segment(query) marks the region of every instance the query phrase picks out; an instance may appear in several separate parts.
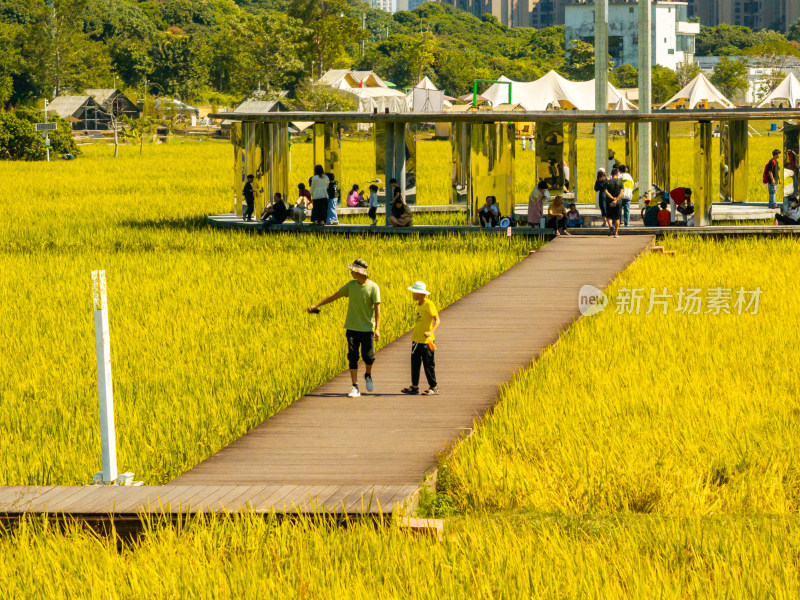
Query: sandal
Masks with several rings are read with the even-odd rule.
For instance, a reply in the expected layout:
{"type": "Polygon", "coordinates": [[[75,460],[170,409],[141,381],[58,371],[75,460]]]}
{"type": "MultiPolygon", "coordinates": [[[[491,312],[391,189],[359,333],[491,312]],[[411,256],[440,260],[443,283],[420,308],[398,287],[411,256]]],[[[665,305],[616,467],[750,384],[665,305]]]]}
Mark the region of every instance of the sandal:
{"type": "Polygon", "coordinates": [[[430,388],[421,393],[423,394],[421,395],[438,395],[439,393],[438,388],[430,388]]]}
{"type": "Polygon", "coordinates": [[[419,388],[416,386],[411,386],[401,389],[401,393],[410,395],[414,395],[419,394],[419,388]]]}

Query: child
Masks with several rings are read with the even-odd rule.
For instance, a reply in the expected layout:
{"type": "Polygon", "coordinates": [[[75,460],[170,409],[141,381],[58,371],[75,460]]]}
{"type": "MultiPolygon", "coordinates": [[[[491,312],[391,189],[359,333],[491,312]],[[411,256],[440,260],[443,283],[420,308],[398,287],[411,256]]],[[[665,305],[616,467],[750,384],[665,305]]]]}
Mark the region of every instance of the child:
{"type": "Polygon", "coordinates": [[[659,226],[664,227],[671,225],[671,211],[667,210],[668,205],[666,201],[662,201],[660,205],[660,209],[657,214],[659,226]]]}
{"type": "Polygon", "coordinates": [[[369,188],[370,193],[369,200],[369,207],[368,216],[372,221],[371,225],[376,227],[377,223],[378,192],[378,185],[372,184],[369,188]]]}
{"type": "Polygon", "coordinates": [[[583,221],[577,208],[575,203],[571,203],[569,206],[569,210],[567,214],[567,227],[581,227],[583,221]]]}
{"type": "Polygon", "coordinates": [[[417,319],[412,335],[411,372],[412,385],[400,391],[405,394],[419,394],[419,387],[420,367],[424,366],[425,374],[429,387],[426,391],[422,392],[423,395],[435,395],[439,393],[436,380],[434,352],[436,348],[434,344],[434,332],[440,324],[437,308],[428,298],[429,293],[424,282],[417,282],[407,289],[412,292],[413,299],[417,304],[417,319]]]}

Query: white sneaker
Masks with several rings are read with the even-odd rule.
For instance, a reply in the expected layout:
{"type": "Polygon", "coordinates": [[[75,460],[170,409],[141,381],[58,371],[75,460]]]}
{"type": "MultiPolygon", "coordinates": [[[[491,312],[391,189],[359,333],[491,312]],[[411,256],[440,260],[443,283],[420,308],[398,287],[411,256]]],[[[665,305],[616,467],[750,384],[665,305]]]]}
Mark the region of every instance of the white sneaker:
{"type": "Polygon", "coordinates": [[[366,388],[368,392],[372,392],[374,389],[374,382],[370,374],[365,374],[365,376],[366,388]]]}
{"type": "Polygon", "coordinates": [[[356,398],[361,396],[359,388],[355,385],[353,385],[349,393],[348,392],[348,397],[352,398],[356,398]]]}

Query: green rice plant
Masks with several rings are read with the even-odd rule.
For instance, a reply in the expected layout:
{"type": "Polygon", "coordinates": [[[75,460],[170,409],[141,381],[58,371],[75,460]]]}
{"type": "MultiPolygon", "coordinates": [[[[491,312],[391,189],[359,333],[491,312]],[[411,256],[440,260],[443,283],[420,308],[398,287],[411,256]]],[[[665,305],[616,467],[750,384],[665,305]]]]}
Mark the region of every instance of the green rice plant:
{"type": "Polygon", "coordinates": [[[702,240],[690,237],[673,237],[665,242],[677,255],[650,254],[642,257],[618,277],[608,291],[612,309],[580,320],[504,389],[495,411],[470,438],[457,446],[447,462],[446,491],[463,510],[533,509],[546,511],[623,513],[638,512],[678,515],[739,514],[795,514],[800,512],[800,418],[800,388],[793,365],[796,332],[788,324],[800,286],[792,264],[800,243],[792,238],[702,240]],[[678,293],[698,288],[708,301],[710,289],[732,290],[727,313],[716,314],[706,301],[698,315],[678,312],[678,293]],[[738,314],[734,301],[738,290],[762,290],[757,313],[738,314]],[[616,313],[632,289],[642,289],[641,314],[616,313]],[[651,289],[660,294],[672,294],[667,315],[659,303],[648,315],[651,289]]]}

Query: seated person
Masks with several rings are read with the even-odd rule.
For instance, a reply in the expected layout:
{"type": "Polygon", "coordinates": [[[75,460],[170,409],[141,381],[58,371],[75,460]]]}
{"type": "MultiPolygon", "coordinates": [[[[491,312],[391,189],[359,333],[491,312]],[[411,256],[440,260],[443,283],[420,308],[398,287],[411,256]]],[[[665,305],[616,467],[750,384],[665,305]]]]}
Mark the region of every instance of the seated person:
{"type": "Polygon", "coordinates": [[[583,219],[582,219],[578,210],[576,207],[575,203],[572,203],[568,206],[569,210],[567,213],[567,227],[582,227],[583,219]]]}
{"type": "Polygon", "coordinates": [[[407,204],[403,201],[402,196],[397,196],[394,201],[391,208],[391,214],[389,218],[389,221],[392,226],[399,227],[406,227],[412,225],[412,214],[410,209],[407,204]]]}
{"type": "Polygon", "coordinates": [[[312,196],[310,192],[303,183],[298,183],[298,197],[301,199],[306,199],[309,204],[312,200],[312,196]]]}
{"type": "Polygon", "coordinates": [[[289,215],[289,211],[280,193],[276,192],[274,195],[274,200],[272,204],[264,208],[261,214],[261,218],[265,226],[283,223],[289,215]]]}
{"type": "Polygon", "coordinates": [[[658,225],[662,227],[671,226],[671,211],[667,209],[668,205],[666,201],[662,201],[660,205],[660,209],[657,214],[658,225]]]}
{"type": "Polygon", "coordinates": [[[362,203],[362,198],[359,192],[359,186],[355,183],[348,195],[347,200],[347,206],[352,208],[353,207],[359,207],[362,203]]]}
{"type": "Polygon", "coordinates": [[[659,226],[657,215],[660,209],[658,204],[655,199],[645,199],[645,205],[642,210],[641,214],[643,221],[643,225],[647,227],[655,227],[659,226]]]}
{"type": "Polygon", "coordinates": [[[493,198],[492,196],[487,196],[485,203],[479,212],[480,223],[482,227],[496,227],[499,222],[499,209],[496,209],[492,202],[493,198]]]}
{"type": "Polygon", "coordinates": [[[690,196],[688,196],[685,201],[681,204],[677,206],[677,210],[684,218],[684,223],[688,223],[689,217],[693,215],[694,211],[694,206],[690,196]]]}
{"type": "Polygon", "coordinates": [[[562,197],[560,195],[555,197],[553,201],[548,208],[547,228],[553,228],[556,236],[563,234],[570,235],[566,230],[567,222],[567,210],[563,203],[562,197]]]}
{"type": "Polygon", "coordinates": [[[296,202],[291,208],[290,212],[293,219],[297,224],[302,223],[313,206],[313,202],[309,199],[302,195],[301,195],[296,202]]]}
{"type": "Polygon", "coordinates": [[[775,217],[779,224],[788,225],[800,225],[800,202],[793,200],[789,211],[784,214],[777,213],[775,217]]]}

